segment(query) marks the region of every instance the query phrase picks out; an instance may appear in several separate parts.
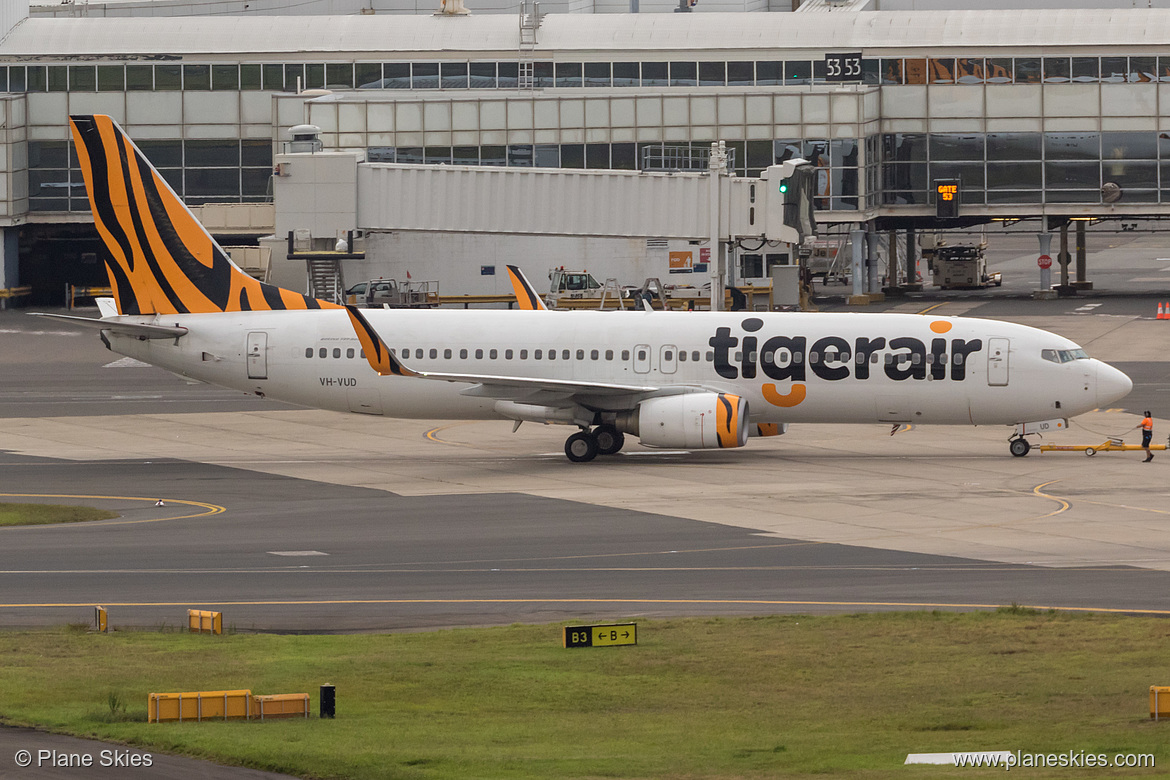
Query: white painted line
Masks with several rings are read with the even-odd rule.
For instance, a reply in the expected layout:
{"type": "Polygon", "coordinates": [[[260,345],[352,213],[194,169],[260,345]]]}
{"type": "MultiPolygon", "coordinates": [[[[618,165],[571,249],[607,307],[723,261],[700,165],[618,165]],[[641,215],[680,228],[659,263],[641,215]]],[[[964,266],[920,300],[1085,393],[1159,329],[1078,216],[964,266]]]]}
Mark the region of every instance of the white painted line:
{"type": "Polygon", "coordinates": [[[152,367],[150,364],[128,357],[123,358],[104,365],[103,368],[127,368],[152,367]]]}
{"type": "Polygon", "coordinates": [[[905,764],[957,765],[955,755],[963,755],[966,759],[968,764],[972,764],[978,760],[982,760],[984,766],[997,766],[986,759],[998,758],[1002,762],[1006,762],[1012,755],[1010,751],[955,751],[944,753],[930,753],[908,754],[905,764]]]}
{"type": "Polygon", "coordinates": [[[269,551],[268,554],[279,556],[292,557],[325,556],[329,554],[328,553],[312,550],[303,550],[301,551],[269,551]]]}

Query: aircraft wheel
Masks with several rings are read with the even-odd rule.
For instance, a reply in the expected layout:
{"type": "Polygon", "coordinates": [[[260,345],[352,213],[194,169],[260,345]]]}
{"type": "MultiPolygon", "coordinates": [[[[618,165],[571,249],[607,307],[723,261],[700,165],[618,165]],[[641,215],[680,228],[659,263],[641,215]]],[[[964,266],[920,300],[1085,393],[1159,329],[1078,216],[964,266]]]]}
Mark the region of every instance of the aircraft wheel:
{"type": "Polygon", "coordinates": [[[1018,457],[1022,457],[1027,455],[1031,448],[1031,447],[1027,440],[1020,438],[1011,440],[1009,448],[1012,455],[1018,457]]]}
{"type": "Polygon", "coordinates": [[[613,455],[620,451],[624,445],[625,438],[623,433],[617,429],[614,425],[606,423],[596,427],[593,432],[593,436],[596,440],[598,448],[598,454],[603,455],[613,455]]]}
{"type": "Polygon", "coordinates": [[[1088,447],[1085,451],[1086,456],[1090,457],[1096,454],[1096,449],[1092,447],[1088,447]]]}
{"type": "Polygon", "coordinates": [[[597,439],[588,432],[581,431],[569,437],[566,441],[565,452],[570,461],[577,463],[589,462],[597,456],[599,450],[597,439]]]}

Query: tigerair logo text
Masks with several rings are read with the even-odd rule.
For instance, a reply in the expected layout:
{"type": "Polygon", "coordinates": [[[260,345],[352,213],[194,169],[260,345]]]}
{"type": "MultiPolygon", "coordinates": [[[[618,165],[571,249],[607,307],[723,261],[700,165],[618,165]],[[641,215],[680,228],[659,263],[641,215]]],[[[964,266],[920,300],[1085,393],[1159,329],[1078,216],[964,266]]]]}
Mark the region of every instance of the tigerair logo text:
{"type": "Polygon", "coordinates": [[[729,327],[719,327],[708,342],[713,350],[713,368],[719,376],[729,379],[754,379],[759,374],[777,382],[793,382],[788,394],[781,394],[772,383],[764,384],[763,390],[766,400],[777,406],[795,406],[804,400],[809,374],[825,381],[868,380],[881,364],[881,369],[889,379],[897,381],[926,379],[964,381],[968,356],[983,348],[982,339],[945,338],[941,335],[951,330],[952,324],[941,319],[931,322],[930,329],[941,336],[925,341],[914,337],[857,337],[851,342],[840,336],[825,336],[810,343],[806,336],[775,335],[767,338],[755,335],[764,325],[760,318],[748,318],[741,322],[742,336],[734,335],[729,327]],[[875,360],[874,355],[885,355],[884,359],[875,360]]]}

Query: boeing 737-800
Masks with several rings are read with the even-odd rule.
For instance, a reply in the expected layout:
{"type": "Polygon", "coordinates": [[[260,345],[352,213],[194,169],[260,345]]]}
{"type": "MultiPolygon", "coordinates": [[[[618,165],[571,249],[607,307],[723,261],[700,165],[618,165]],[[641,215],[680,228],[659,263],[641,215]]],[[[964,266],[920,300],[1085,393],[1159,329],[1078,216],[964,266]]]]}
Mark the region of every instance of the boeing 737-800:
{"type": "MultiPolygon", "coordinates": [[[[107,267],[117,309],[90,321],[111,350],[198,380],[259,395],[320,408],[404,418],[443,419],[501,419],[561,424],[579,429],[566,440],[566,455],[578,463],[619,451],[628,433],[648,446],[685,449],[742,447],[750,435],[777,435],[792,423],[1009,425],[1065,418],[1116,402],[1133,387],[1125,373],[1090,357],[1071,340],[1041,330],[1000,321],[883,313],[565,312],[547,311],[516,269],[510,268],[523,311],[408,310],[347,308],[258,282],[235,266],[115,121],[101,115],[71,117],[73,136],[97,227],[108,249],[107,267]]],[[[1028,442],[1016,436],[1011,451],[1026,454],[1028,442]]]]}

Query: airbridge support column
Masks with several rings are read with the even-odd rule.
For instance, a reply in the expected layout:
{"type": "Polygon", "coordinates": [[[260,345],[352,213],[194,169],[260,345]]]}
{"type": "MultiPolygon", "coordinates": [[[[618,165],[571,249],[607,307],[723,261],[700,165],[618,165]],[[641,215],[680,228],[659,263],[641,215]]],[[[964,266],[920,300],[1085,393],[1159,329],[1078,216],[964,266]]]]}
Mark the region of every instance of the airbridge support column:
{"type": "Polygon", "coordinates": [[[866,251],[865,244],[865,234],[863,230],[857,229],[850,232],[851,261],[851,271],[852,293],[846,302],[850,305],[865,305],[869,303],[869,298],[865,293],[865,255],[866,251]]]}
{"type": "Polygon", "coordinates": [[[884,294],[881,290],[880,236],[873,227],[871,222],[866,233],[868,283],[867,293],[870,302],[879,302],[884,301],[884,294]]]}
{"type": "MultiPolygon", "coordinates": [[[[19,267],[18,256],[19,252],[18,229],[14,227],[2,228],[2,240],[0,240],[0,289],[14,288],[20,286],[19,277],[19,267]]],[[[5,298],[0,298],[0,309],[6,309],[11,299],[5,298]]]]}
{"type": "Polygon", "coordinates": [[[904,289],[908,291],[921,291],[924,285],[919,281],[918,276],[917,235],[915,230],[909,229],[906,233],[906,251],[905,280],[904,289]]]}
{"type": "Polygon", "coordinates": [[[1076,221],[1076,279],[1071,285],[1077,290],[1093,290],[1093,282],[1087,279],[1087,272],[1086,221],[1076,221]]]}

